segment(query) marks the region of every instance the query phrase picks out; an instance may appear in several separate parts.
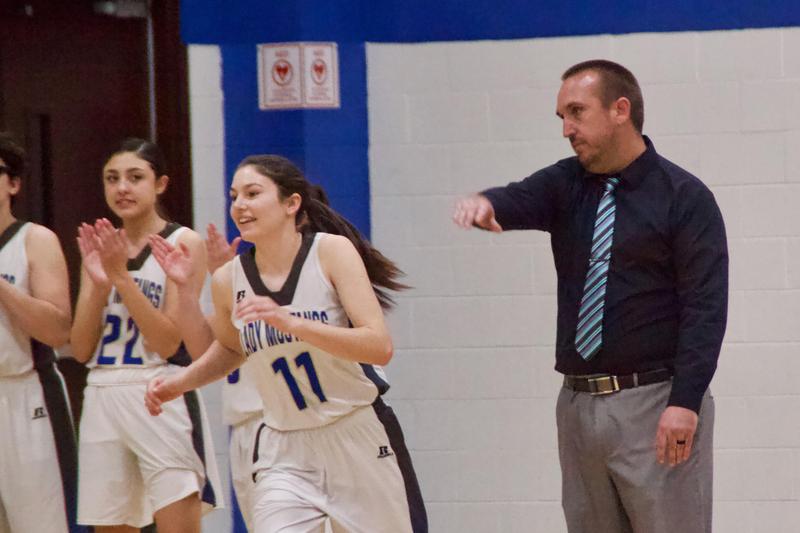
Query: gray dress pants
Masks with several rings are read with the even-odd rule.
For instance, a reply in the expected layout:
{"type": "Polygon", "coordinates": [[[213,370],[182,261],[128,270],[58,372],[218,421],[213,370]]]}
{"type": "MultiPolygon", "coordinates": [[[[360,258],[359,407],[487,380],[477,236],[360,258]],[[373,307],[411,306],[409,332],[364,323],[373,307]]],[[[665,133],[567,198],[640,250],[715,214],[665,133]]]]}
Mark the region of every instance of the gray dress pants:
{"type": "Polygon", "coordinates": [[[557,418],[560,460],[562,472],[562,501],[569,533],[711,533],[714,404],[708,391],[703,400],[692,451],[689,460],[674,467],[656,462],[655,437],[659,418],[666,407],[671,388],[671,381],[595,396],[562,388],[557,403],[557,418]]]}

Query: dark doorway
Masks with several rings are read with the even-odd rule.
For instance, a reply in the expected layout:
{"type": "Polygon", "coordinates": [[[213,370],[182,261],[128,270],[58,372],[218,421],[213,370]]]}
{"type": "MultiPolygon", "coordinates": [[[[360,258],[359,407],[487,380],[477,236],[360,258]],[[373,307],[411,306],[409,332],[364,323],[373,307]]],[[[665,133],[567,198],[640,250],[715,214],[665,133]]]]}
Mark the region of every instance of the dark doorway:
{"type": "MultiPolygon", "coordinates": [[[[150,137],[153,121],[156,140],[167,156],[171,181],[164,203],[167,213],[178,222],[191,226],[191,196],[187,102],[186,50],[179,38],[179,0],[159,0],[152,5],[152,39],[148,40],[148,19],[129,12],[123,17],[100,13],[116,2],[45,0],[3,0],[0,4],[0,129],[10,131],[25,145],[30,155],[30,171],[14,210],[18,217],[45,224],[59,234],[69,265],[73,302],[78,288],[80,260],[75,239],[77,224],[111,214],[103,200],[100,172],[104,159],[127,136],[150,137]],[[154,65],[154,83],[150,84],[149,65],[154,65]]],[[[79,413],[80,395],[84,373],[82,365],[62,360],[59,364],[67,379],[75,413],[79,413]]]]}

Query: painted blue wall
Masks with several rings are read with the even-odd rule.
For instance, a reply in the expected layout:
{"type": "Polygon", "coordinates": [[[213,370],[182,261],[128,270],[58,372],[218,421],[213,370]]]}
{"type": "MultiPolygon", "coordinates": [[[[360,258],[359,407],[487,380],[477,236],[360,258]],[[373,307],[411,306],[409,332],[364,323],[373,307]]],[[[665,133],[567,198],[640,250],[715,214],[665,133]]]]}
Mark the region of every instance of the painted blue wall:
{"type": "Polygon", "coordinates": [[[328,193],[333,207],[359,228],[364,234],[369,235],[368,142],[365,51],[363,43],[338,43],[340,65],[347,67],[340,69],[341,93],[341,108],[333,110],[294,110],[262,111],[258,110],[257,52],[255,43],[221,46],[224,102],[226,176],[229,183],[237,165],[246,155],[274,153],[286,156],[301,167],[310,180],[323,186],[328,193]]]}
{"type": "Polygon", "coordinates": [[[385,0],[183,0],[181,14],[183,38],[190,43],[272,42],[312,39],[345,42],[413,42],[447,40],[505,39],[589,34],[730,29],[800,25],[800,2],[793,0],[755,2],[751,0],[616,0],[608,2],[593,0],[385,0]]]}

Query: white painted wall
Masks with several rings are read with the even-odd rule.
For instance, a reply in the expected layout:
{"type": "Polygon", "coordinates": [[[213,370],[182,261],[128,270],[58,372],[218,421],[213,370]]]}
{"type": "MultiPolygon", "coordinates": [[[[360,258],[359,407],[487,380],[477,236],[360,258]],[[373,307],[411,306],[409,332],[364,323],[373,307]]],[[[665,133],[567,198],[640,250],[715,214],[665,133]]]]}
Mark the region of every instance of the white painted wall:
{"type": "MultiPolygon", "coordinates": [[[[190,45],[188,50],[193,189],[193,213],[195,229],[204,236],[207,223],[214,223],[223,233],[227,216],[225,210],[224,146],[223,96],[221,84],[221,54],[218,46],[204,45],[190,45]]],[[[214,533],[231,531],[230,496],[230,482],[228,460],[228,428],[222,422],[221,381],[205,387],[202,391],[213,436],[217,461],[223,486],[224,494],[217,496],[225,499],[226,509],[212,512],[203,518],[203,531],[214,533]]],[[[202,298],[202,304],[206,312],[212,312],[208,277],[202,298]]]]}
{"type": "Polygon", "coordinates": [[[602,56],[628,65],[642,83],[645,101],[645,128],[660,153],[699,176],[713,189],[727,223],[731,258],[731,299],[728,332],[712,388],[717,402],[714,530],[724,533],[797,532],[800,525],[800,312],[800,29],[757,30],[401,45],[368,44],[370,160],[373,241],[408,273],[408,282],[417,288],[404,294],[390,319],[397,350],[388,372],[393,385],[388,397],[403,424],[427,503],[432,531],[439,533],[563,532],[554,412],[559,376],[554,372],[555,280],[548,235],[525,231],[500,235],[458,230],[449,220],[456,196],[521,178],[571,153],[554,113],[560,75],[570,64],[602,56]]]}

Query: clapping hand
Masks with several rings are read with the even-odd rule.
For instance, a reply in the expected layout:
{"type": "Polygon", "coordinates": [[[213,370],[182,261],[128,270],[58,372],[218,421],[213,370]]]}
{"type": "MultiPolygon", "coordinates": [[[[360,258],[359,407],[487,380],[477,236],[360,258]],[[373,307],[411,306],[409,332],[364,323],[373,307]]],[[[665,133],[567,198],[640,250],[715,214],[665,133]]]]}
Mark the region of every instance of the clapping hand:
{"type": "Polygon", "coordinates": [[[94,225],[94,241],[101,265],[109,280],[113,283],[115,279],[127,276],[128,244],[124,229],[118,229],[113,226],[109,220],[102,218],[97,220],[94,225]]]}
{"type": "Polygon", "coordinates": [[[178,243],[177,247],[171,244],[159,235],[149,235],[149,241],[153,256],[165,272],[169,278],[179,286],[184,286],[192,279],[193,273],[193,265],[191,259],[189,248],[183,243],[178,243]]]}
{"type": "Polygon", "coordinates": [[[207,252],[207,259],[208,271],[212,274],[220,267],[235,257],[239,244],[241,241],[241,237],[237,237],[229,244],[221,233],[217,229],[213,223],[209,223],[207,229],[207,237],[205,240],[205,244],[207,252]]]}
{"type": "Polygon", "coordinates": [[[91,280],[97,288],[109,289],[111,284],[102,265],[97,245],[97,237],[94,226],[83,222],[79,227],[77,240],[82,260],[82,267],[86,272],[91,280]]]}

